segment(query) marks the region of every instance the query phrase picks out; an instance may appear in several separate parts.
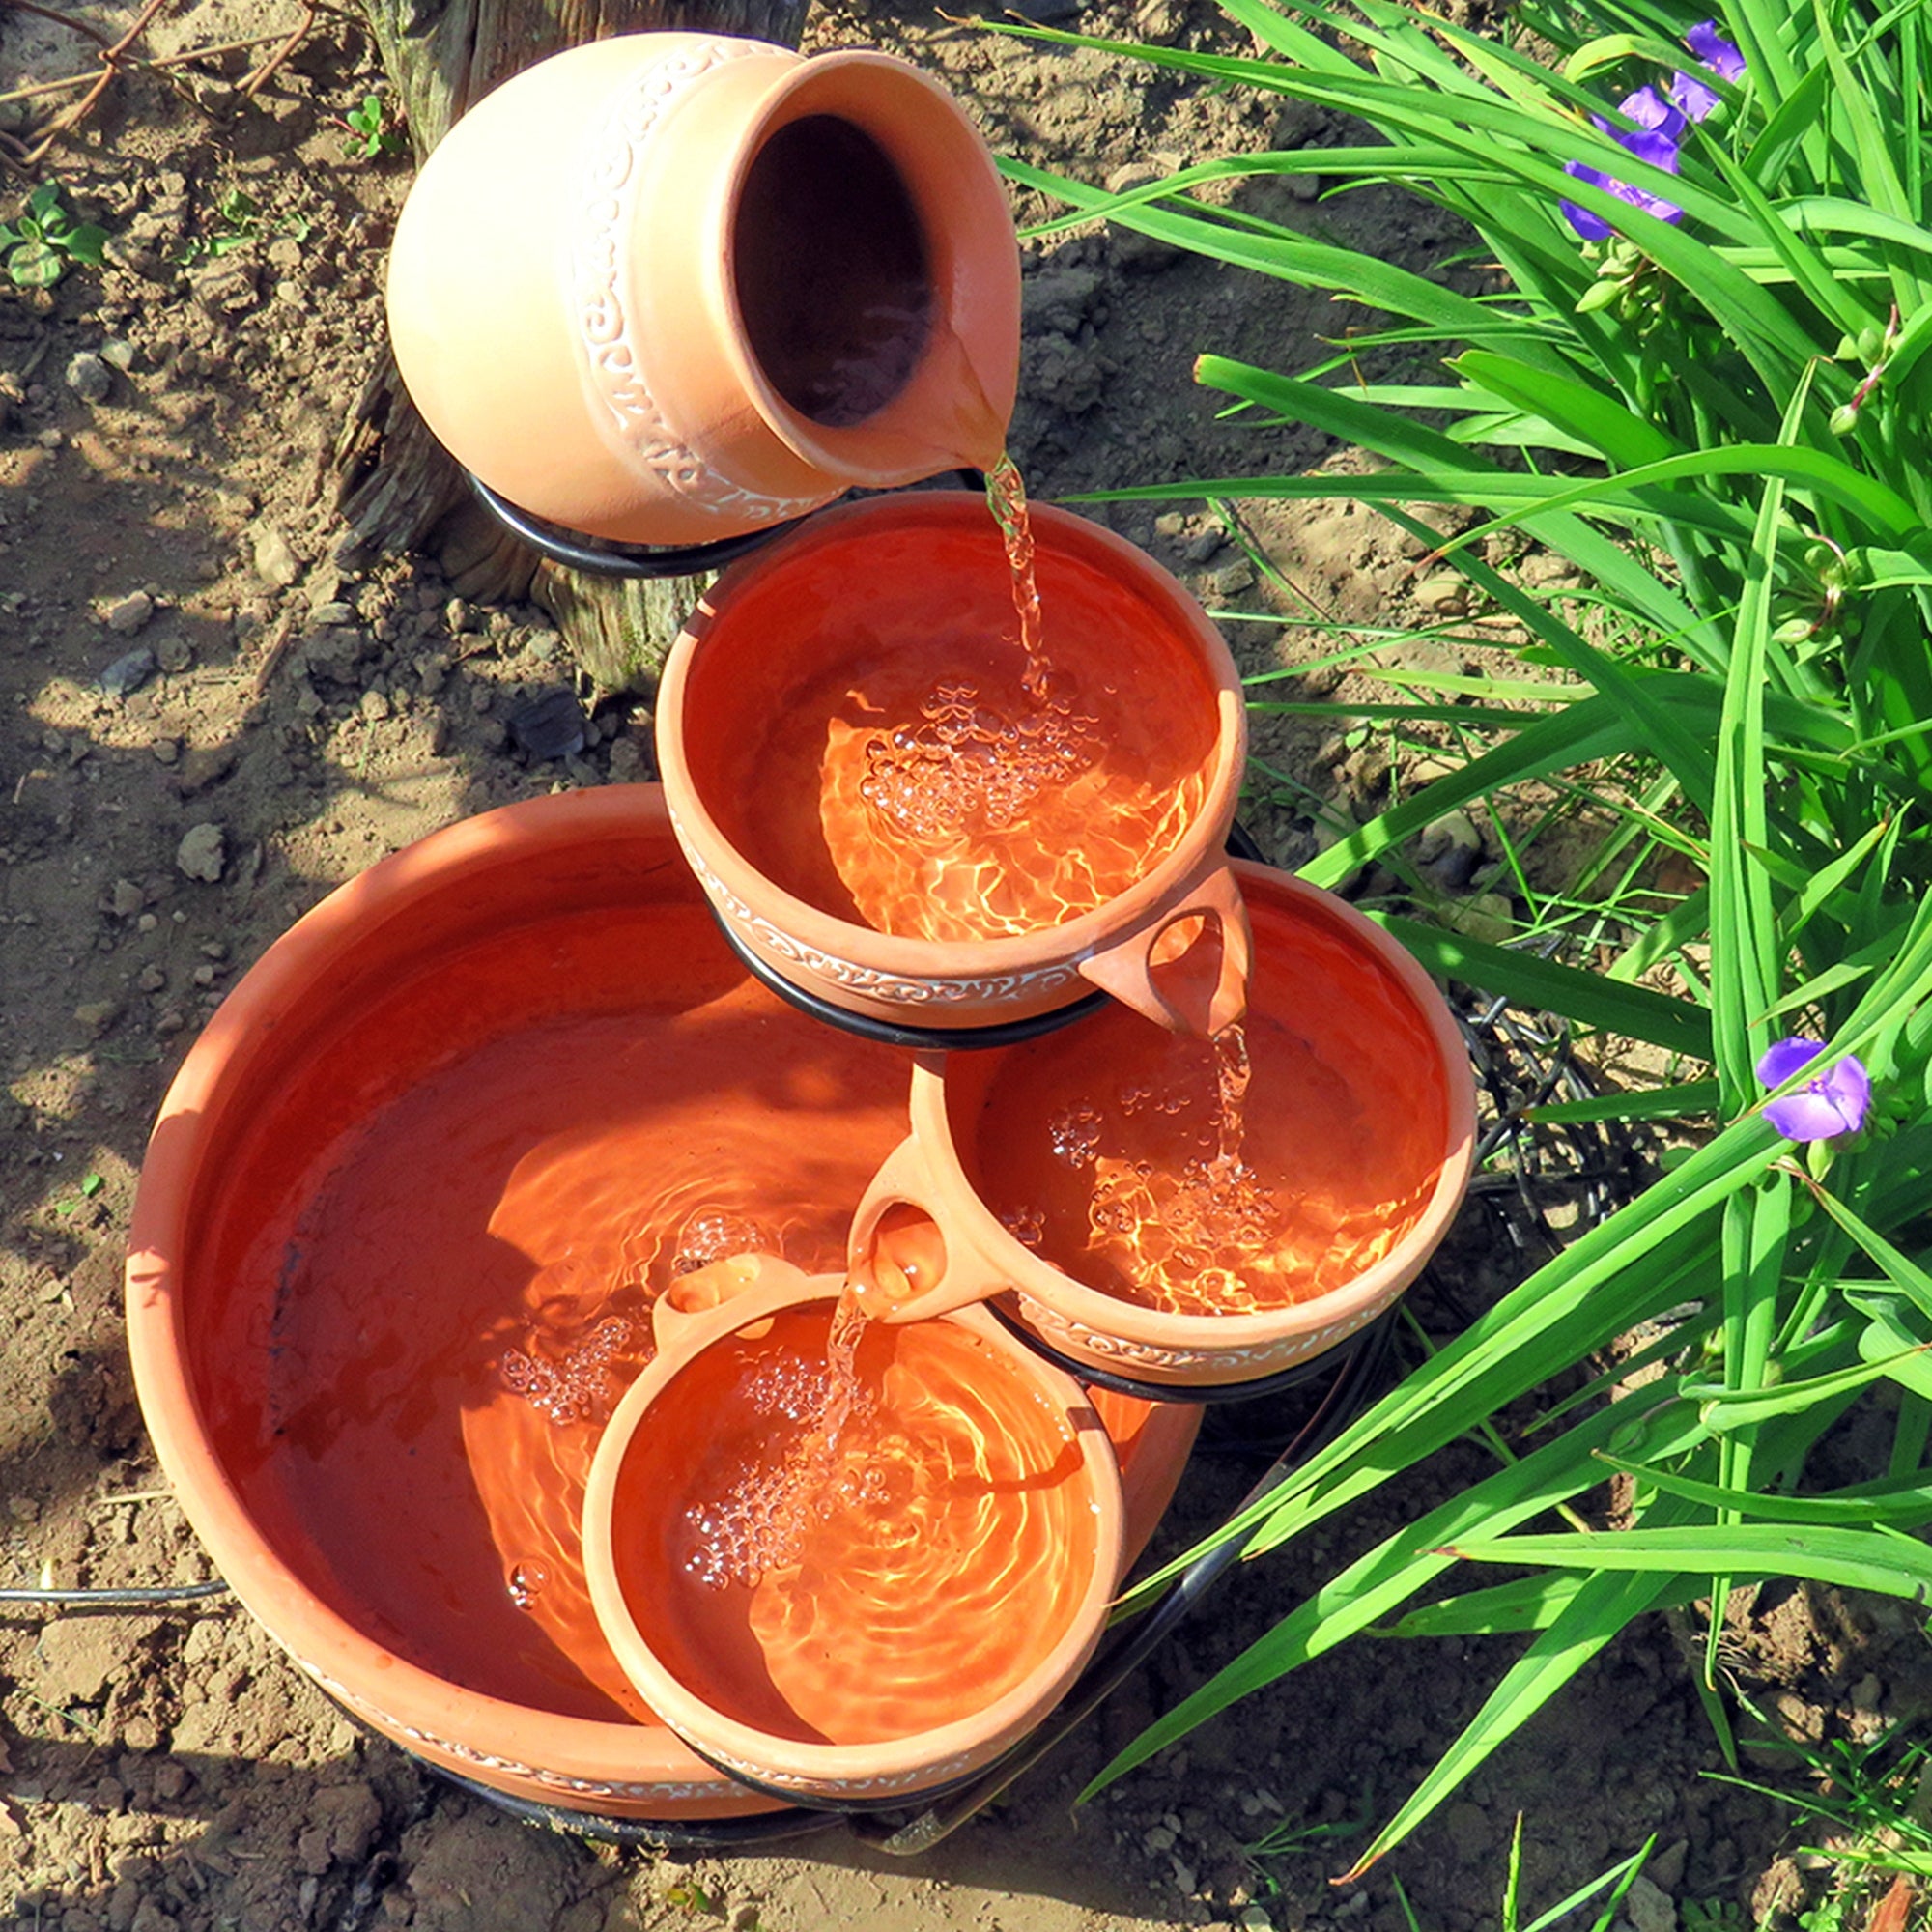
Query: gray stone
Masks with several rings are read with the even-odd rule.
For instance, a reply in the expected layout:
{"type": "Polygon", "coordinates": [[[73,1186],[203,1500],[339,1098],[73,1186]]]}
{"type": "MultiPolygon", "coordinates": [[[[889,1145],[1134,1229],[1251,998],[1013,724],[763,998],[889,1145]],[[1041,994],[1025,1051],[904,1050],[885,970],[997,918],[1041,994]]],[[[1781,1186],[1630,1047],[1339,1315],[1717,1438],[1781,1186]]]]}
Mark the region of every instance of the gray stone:
{"type": "Polygon", "coordinates": [[[130,370],[135,359],[135,350],[132,344],[126,339],[116,338],[104,342],[99,353],[101,359],[113,368],[125,373],[130,370]]]}
{"type": "Polygon", "coordinates": [[[1443,911],[1444,920],[1454,930],[1478,943],[1503,945],[1515,932],[1513,908],[1509,897],[1497,893],[1484,893],[1469,899],[1452,903],[1443,911]]]}
{"type": "Polygon", "coordinates": [[[190,879],[213,883],[221,878],[226,864],[226,843],[224,828],[215,823],[204,821],[188,829],[180,842],[176,857],[177,867],[190,879]]]}
{"type": "Polygon", "coordinates": [[[1441,573],[1424,580],[1415,586],[1414,595],[1416,603],[1426,611],[1439,615],[1458,616],[1466,614],[1470,607],[1470,586],[1462,576],[1451,573],[1441,573]]]}
{"type": "Polygon", "coordinates": [[[1639,1874],[1633,1882],[1623,1900],[1623,1910],[1634,1932],[1678,1932],[1679,1918],[1675,1901],[1647,1876],[1639,1874]]]}
{"type": "Polygon", "coordinates": [[[156,652],[145,646],[141,646],[113,661],[100,672],[99,689],[111,698],[124,699],[145,685],[159,669],[156,652]]]}
{"type": "Polygon", "coordinates": [[[97,404],[105,401],[113,386],[112,372],[108,364],[96,353],[83,351],[74,355],[66,365],[65,378],[67,384],[84,403],[97,404]]]}
{"type": "Polygon", "coordinates": [[[256,527],[252,541],[252,562],[255,573],[264,582],[276,587],[286,587],[293,584],[301,574],[301,563],[285,534],[273,525],[265,523],[256,527]]]}
{"type": "Polygon", "coordinates": [[[1430,864],[1452,848],[1480,854],[1483,848],[1483,838],[1480,831],[1466,811],[1458,810],[1446,813],[1430,823],[1418,837],[1417,855],[1419,863],[1430,864]]]}
{"type": "Polygon", "coordinates": [[[582,751],[586,738],[585,718],[574,693],[563,687],[552,687],[518,706],[507,721],[509,735],[520,750],[534,759],[549,760],[572,756],[582,751]]]}

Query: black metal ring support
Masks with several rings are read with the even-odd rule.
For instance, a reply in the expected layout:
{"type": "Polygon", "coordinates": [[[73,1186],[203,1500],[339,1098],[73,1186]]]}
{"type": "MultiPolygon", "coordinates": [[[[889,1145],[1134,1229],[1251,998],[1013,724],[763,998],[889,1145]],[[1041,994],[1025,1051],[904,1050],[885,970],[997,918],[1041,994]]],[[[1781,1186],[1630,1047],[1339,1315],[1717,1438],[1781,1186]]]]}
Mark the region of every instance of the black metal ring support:
{"type": "MultiPolygon", "coordinates": [[[[549,559],[584,574],[619,579],[661,579],[692,576],[719,570],[771,541],[797,528],[817,511],[730,536],[694,545],[652,546],[597,537],[560,526],[513,504],[466,469],[465,476],[475,496],[507,530],[549,559]]],[[[966,487],[984,492],[985,478],[981,471],[962,469],[955,473],[966,487]]]]}
{"type": "Polygon", "coordinates": [[[513,1796],[418,1757],[413,1760],[439,1777],[512,1816],[551,1832],[615,1845],[669,1849],[746,1850],[824,1832],[843,1822],[838,1813],[799,1809],[753,1814],[750,1816],[664,1821],[613,1817],[607,1814],[576,1810],[513,1796]]]}
{"type": "Polygon", "coordinates": [[[585,574],[618,579],[659,579],[691,576],[720,569],[795,526],[805,519],[797,518],[728,537],[690,546],[655,546],[627,543],[591,536],[549,522],[508,501],[469,472],[465,473],[475,496],[510,532],[553,561],[585,574]]]}
{"type": "Polygon", "coordinates": [[[1094,1012],[1105,1004],[1109,995],[1096,989],[1059,1009],[1025,1018],[952,1029],[916,1026],[862,1014],[838,1006],[789,980],[749,949],[716,906],[712,907],[719,928],[741,964],[763,985],[809,1017],[857,1037],[896,1047],[929,1051],[984,1050],[1015,1045],[1049,1033],[1094,1012]]]}

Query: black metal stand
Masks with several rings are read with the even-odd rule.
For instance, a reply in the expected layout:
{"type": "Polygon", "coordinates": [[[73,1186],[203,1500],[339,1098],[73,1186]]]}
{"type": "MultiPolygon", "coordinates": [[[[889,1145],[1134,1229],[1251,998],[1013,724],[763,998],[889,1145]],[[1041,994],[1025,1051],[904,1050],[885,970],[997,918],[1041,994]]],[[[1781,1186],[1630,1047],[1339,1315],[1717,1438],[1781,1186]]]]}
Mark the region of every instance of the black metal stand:
{"type": "MultiPolygon", "coordinates": [[[[465,475],[475,496],[507,530],[553,561],[584,574],[620,579],[661,579],[692,576],[721,570],[740,557],[802,526],[814,512],[724,538],[685,546],[652,546],[598,537],[554,524],[509,501],[468,470],[465,475]]],[[[962,469],[955,472],[964,487],[984,491],[985,477],[980,470],[962,469]]]]}

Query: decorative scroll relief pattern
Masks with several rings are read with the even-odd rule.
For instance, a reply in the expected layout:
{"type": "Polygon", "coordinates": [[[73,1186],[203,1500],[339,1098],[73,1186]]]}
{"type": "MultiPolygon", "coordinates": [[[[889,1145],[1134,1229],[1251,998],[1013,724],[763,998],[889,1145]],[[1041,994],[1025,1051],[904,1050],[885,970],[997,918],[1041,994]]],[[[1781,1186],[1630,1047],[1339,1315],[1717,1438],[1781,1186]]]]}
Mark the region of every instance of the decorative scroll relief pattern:
{"type": "Polygon", "coordinates": [[[405,1722],[298,1656],[293,1660],[332,1698],[387,1733],[445,1753],[463,1763],[529,1780],[543,1787],[587,1797],[667,1802],[706,1799],[734,1794],[737,1788],[721,1780],[643,1782],[582,1778],[486,1752],[405,1722]]]}
{"type": "Polygon", "coordinates": [[[973,1769],[984,1760],[985,1753],[970,1751],[911,1771],[840,1778],[820,1775],[802,1775],[765,1767],[736,1757],[706,1743],[706,1755],[725,1770],[737,1772],[754,1785],[778,1790],[856,1796],[911,1792],[973,1769]]]}
{"type": "Polygon", "coordinates": [[[639,474],[695,504],[760,524],[797,516],[833,499],[836,488],[809,497],[780,497],[746,489],[717,472],[676,437],[645,380],[646,360],[625,304],[637,183],[643,147],[675,99],[721,63],[768,50],[740,42],[711,41],[688,50],[661,55],[635,71],[585,144],[579,176],[582,201],[571,239],[569,272],[580,345],[593,397],[621,452],[639,474]]]}
{"type": "Polygon", "coordinates": [[[1022,1296],[1022,1320],[1043,1339],[1064,1353],[1080,1354],[1150,1368],[1173,1370],[1224,1369],[1236,1363],[1285,1368],[1335,1345],[1365,1324],[1379,1309],[1368,1309],[1315,1331],[1245,1348],[1175,1349],[1137,1341],[1090,1328],[1027,1296],[1022,1296]]]}
{"type": "Polygon", "coordinates": [[[935,1006],[991,1003],[1056,989],[1079,980],[1077,969],[1067,964],[976,979],[906,979],[842,959],[791,937],[753,910],[724,884],[688,840],[673,811],[672,824],[683,852],[713,904],[739,925],[761,952],[811,973],[832,986],[909,1006],[935,1006]]]}

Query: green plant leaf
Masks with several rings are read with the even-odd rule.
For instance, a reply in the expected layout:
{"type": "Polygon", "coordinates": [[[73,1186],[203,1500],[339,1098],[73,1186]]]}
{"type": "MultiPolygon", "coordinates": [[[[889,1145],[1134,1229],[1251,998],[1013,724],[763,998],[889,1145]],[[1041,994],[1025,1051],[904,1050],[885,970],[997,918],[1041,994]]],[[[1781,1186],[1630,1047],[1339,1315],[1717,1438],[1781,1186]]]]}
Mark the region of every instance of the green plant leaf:
{"type": "Polygon", "coordinates": [[[58,283],[64,270],[64,261],[58,251],[43,241],[31,240],[14,246],[7,256],[7,272],[16,285],[24,287],[48,287],[58,283]]]}

